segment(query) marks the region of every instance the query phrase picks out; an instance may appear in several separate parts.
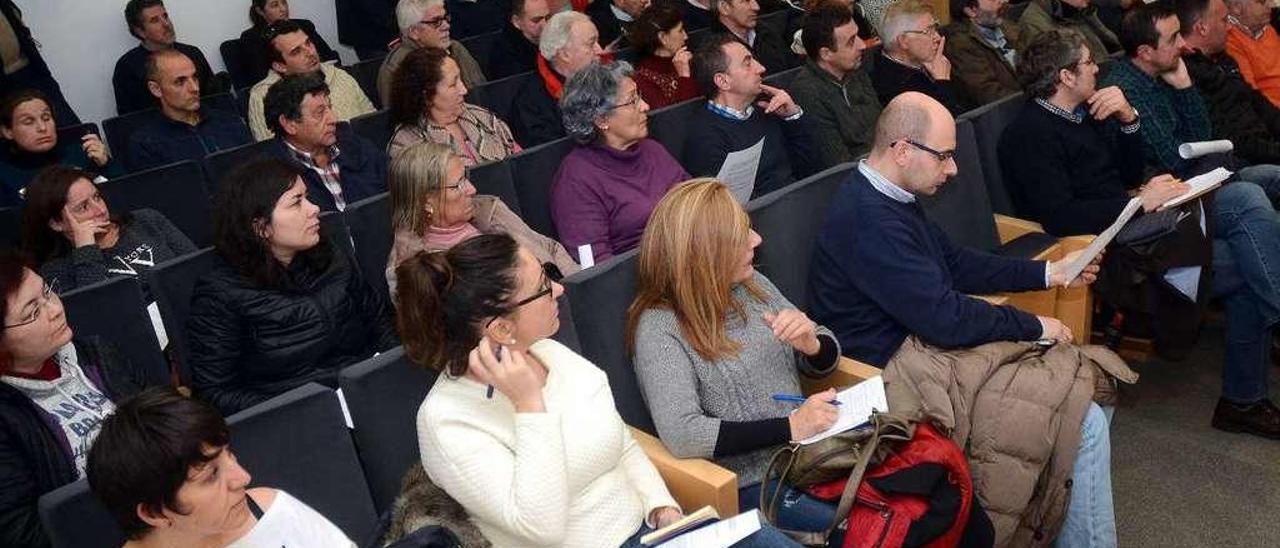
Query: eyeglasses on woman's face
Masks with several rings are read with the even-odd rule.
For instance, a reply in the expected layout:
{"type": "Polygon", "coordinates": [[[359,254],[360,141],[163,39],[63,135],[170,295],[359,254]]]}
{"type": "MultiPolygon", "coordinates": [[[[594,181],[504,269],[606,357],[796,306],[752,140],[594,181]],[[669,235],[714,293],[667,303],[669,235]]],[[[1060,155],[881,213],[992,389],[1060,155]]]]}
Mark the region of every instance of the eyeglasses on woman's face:
{"type": "Polygon", "coordinates": [[[31,309],[21,320],[11,324],[2,325],[4,329],[16,328],[34,323],[40,319],[41,312],[49,304],[59,299],[57,291],[57,282],[56,280],[51,284],[46,282],[42,288],[40,300],[32,302],[31,309]]]}
{"type": "MultiPolygon", "coordinates": [[[[563,278],[563,274],[555,264],[548,262],[542,264],[542,275],[539,286],[539,290],[530,296],[515,302],[511,308],[512,312],[526,305],[534,302],[552,293],[554,289],[553,282],[558,282],[563,278]]],[[[494,322],[498,317],[495,316],[486,323],[486,328],[494,322]]]]}

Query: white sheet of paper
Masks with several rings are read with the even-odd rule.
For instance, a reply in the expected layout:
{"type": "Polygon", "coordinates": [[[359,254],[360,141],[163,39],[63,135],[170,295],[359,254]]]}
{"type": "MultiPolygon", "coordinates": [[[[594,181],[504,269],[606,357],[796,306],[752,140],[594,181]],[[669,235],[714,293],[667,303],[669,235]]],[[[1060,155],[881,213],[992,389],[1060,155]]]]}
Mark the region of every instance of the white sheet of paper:
{"type": "Polygon", "coordinates": [[[146,308],[161,349],[167,348],[169,342],[165,328],[156,302],[151,302],[146,308]]]}
{"type": "Polygon", "coordinates": [[[1185,181],[1191,187],[1189,191],[1164,203],[1162,207],[1166,208],[1175,207],[1197,197],[1201,194],[1220,185],[1234,173],[1224,168],[1220,167],[1210,171],[1196,176],[1185,181]]]}
{"type": "Polygon", "coordinates": [[[869,421],[874,411],[884,412],[889,410],[882,377],[876,376],[861,382],[837,393],[836,399],[841,403],[838,407],[839,416],[831,428],[821,433],[801,441],[802,444],[812,444],[863,424],[869,421]]]}
{"type": "Polygon", "coordinates": [[[727,548],[761,529],[761,523],[758,511],[754,509],[731,518],[722,520],[684,534],[659,545],[659,548],[727,548]]]}
{"type": "Polygon", "coordinates": [[[1135,196],[1127,204],[1115,221],[1109,227],[1096,237],[1074,261],[1066,266],[1066,280],[1074,280],[1088,265],[1114,238],[1123,227],[1137,212],[1141,207],[1141,199],[1135,196]]]}
{"type": "Polygon", "coordinates": [[[1178,146],[1178,150],[1179,156],[1184,159],[1191,159],[1200,157],[1209,154],[1231,152],[1234,148],[1233,143],[1229,140],[1216,140],[1212,141],[1207,141],[1184,143],[1178,146]]]}
{"type": "Polygon", "coordinates": [[[586,269],[594,266],[594,257],[592,248],[590,244],[583,244],[578,246],[577,250],[579,257],[579,263],[582,269],[586,269]]]}
{"type": "Polygon", "coordinates": [[[750,198],[755,185],[764,142],[763,137],[753,145],[743,150],[731,152],[727,155],[716,177],[728,187],[732,195],[742,204],[746,204],[750,198]]]}

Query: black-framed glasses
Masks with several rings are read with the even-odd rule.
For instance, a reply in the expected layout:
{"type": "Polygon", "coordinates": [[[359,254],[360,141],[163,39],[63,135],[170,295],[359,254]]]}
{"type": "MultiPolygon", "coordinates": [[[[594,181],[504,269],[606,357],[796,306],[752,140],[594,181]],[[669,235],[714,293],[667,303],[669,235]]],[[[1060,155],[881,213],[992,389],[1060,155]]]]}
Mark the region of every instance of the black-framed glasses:
{"type": "Polygon", "coordinates": [[[449,23],[451,19],[450,15],[446,13],[446,14],[430,19],[421,20],[420,23],[431,27],[438,30],[442,25],[449,23]]]}
{"type": "Polygon", "coordinates": [[[56,280],[51,284],[46,282],[42,288],[41,297],[29,315],[18,323],[2,325],[4,329],[15,328],[31,324],[39,320],[41,312],[47,304],[59,298],[57,291],[57,282],[56,280]]]}
{"type": "Polygon", "coordinates": [[[911,139],[901,139],[905,142],[919,150],[923,151],[931,155],[940,162],[945,162],[954,158],[955,152],[954,150],[941,151],[937,150],[911,139]]]}
{"type": "MultiPolygon", "coordinates": [[[[512,312],[521,307],[536,301],[552,293],[554,287],[552,282],[558,282],[564,277],[561,271],[554,263],[548,262],[544,262],[541,266],[543,273],[542,279],[540,283],[539,290],[530,296],[513,303],[510,310],[512,312]]],[[[486,328],[499,317],[495,316],[486,323],[486,328]]]]}

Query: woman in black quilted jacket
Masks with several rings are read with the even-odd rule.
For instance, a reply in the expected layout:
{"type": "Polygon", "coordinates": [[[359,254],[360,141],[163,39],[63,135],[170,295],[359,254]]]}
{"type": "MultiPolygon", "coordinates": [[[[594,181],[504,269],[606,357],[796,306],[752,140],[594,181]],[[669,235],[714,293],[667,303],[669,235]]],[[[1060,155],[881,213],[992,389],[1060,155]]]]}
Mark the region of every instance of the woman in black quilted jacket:
{"type": "Polygon", "coordinates": [[[387,305],[356,267],[353,259],[320,234],[319,208],[307,199],[301,169],[278,159],[254,161],[234,172],[223,182],[214,200],[214,238],[216,254],[215,264],[195,285],[187,327],[190,344],[190,367],[193,389],[228,415],[313,380],[334,386],[338,370],[397,344],[387,305]]]}

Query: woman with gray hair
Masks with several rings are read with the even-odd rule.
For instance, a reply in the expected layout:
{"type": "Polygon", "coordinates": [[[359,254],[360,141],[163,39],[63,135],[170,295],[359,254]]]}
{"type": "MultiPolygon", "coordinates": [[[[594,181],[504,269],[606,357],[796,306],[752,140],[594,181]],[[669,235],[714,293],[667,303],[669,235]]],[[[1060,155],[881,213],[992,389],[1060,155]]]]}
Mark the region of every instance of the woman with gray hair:
{"type": "Polygon", "coordinates": [[[588,246],[595,262],[637,246],[653,207],[672,186],[690,177],[662,145],[648,138],[647,113],[649,106],[639,95],[630,64],[620,61],[607,65],[594,63],[576,73],[566,82],[560,104],[565,130],[579,144],[562,162],[551,189],[551,213],[561,242],[581,259],[584,255],[579,246],[588,246]]]}

